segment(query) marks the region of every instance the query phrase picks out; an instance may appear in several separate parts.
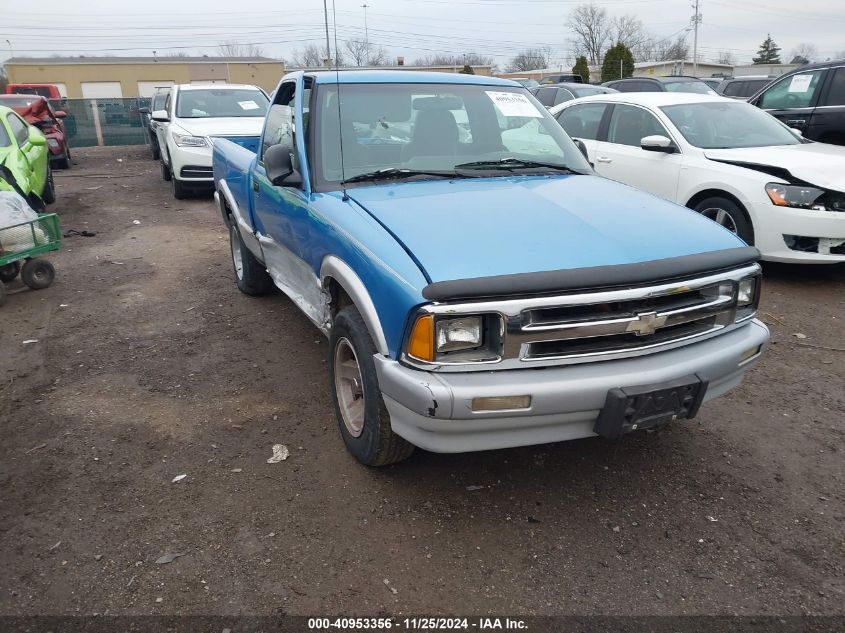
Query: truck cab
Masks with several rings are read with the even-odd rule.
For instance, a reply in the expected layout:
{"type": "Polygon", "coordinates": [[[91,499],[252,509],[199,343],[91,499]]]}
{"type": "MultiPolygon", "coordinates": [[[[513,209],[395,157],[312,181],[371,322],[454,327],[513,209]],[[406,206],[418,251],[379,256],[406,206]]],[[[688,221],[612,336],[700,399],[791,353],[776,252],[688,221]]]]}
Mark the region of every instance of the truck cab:
{"type": "Polygon", "coordinates": [[[485,450],[599,436],[616,439],[626,433],[695,417],[701,404],[734,388],[762,354],[769,332],[755,317],[760,285],[759,253],[725,229],[687,209],[595,175],[581,152],[542,105],[516,82],[491,77],[396,71],[295,72],[283,77],[270,104],[257,153],[222,138],[213,142],[214,195],[230,235],[231,256],[238,289],[253,296],[281,289],[329,339],[329,382],[339,430],[350,453],[363,464],[377,466],[403,460],[417,447],[442,453],[485,450]]]}

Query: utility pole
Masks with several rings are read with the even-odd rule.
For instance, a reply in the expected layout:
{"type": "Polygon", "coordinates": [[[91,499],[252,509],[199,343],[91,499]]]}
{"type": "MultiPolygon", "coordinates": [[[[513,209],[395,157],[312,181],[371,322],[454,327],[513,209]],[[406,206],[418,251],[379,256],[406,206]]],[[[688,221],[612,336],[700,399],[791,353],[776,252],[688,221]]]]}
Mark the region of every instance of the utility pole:
{"type": "Polygon", "coordinates": [[[693,76],[697,76],[697,61],[698,35],[699,25],[702,20],[702,16],[699,10],[699,0],[694,0],[692,6],[695,12],[692,18],[694,33],[693,69],[693,76]]]}
{"type": "Polygon", "coordinates": [[[331,59],[332,57],[330,40],[329,35],[328,19],[327,6],[327,0],[323,0],[324,8],[325,28],[327,53],[326,60],[329,69],[331,69],[331,59]]]}
{"type": "Polygon", "coordinates": [[[12,58],[14,57],[14,53],[13,49],[12,44],[9,39],[7,39],[5,40],[9,47],[10,53],[10,58],[12,58]]]}
{"type": "Polygon", "coordinates": [[[367,13],[367,9],[370,6],[365,3],[360,6],[364,11],[364,16],[365,38],[365,48],[367,60],[367,63],[369,63],[369,41],[368,36],[367,13]]]}
{"type": "Polygon", "coordinates": [[[620,79],[623,79],[623,61],[620,57],[620,79]]]}

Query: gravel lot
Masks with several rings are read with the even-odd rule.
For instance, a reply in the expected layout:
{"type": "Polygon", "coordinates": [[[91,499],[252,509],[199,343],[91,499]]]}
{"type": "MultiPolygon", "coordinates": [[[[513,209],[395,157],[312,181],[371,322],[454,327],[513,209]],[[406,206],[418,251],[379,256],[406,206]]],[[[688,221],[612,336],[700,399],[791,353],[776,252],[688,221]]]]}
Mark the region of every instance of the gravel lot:
{"type": "Polygon", "coordinates": [[[0,614],[604,614],[845,614],[845,496],[842,446],[845,422],[845,267],[766,266],[761,316],[770,326],[774,345],[740,388],[705,407],[697,420],[614,442],[596,439],[479,454],[439,455],[419,451],[406,463],[378,471],[361,467],[345,451],[333,418],[328,388],[325,340],[283,295],[248,298],[234,288],[226,232],[210,197],[177,202],[143,147],[76,150],[73,170],[56,173],[62,228],[97,232],[95,237],[70,237],[54,256],[58,282],[46,291],[15,290],[0,312],[0,614]],[[286,443],[292,454],[284,463],[266,464],[273,444],[286,443]],[[183,555],[164,565],[155,561],[167,553],[183,555]]]}

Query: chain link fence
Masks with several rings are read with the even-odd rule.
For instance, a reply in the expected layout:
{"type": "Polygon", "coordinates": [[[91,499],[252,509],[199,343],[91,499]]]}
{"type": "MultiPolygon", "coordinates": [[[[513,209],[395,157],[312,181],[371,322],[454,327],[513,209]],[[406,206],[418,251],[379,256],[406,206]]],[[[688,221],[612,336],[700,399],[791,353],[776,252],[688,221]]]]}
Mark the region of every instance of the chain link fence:
{"type": "Polygon", "coordinates": [[[141,113],[141,108],[150,108],[150,98],[113,98],[109,99],[64,99],[50,100],[54,110],[63,110],[66,114],[64,124],[70,147],[141,145],[148,143],[147,117],[141,113]]]}

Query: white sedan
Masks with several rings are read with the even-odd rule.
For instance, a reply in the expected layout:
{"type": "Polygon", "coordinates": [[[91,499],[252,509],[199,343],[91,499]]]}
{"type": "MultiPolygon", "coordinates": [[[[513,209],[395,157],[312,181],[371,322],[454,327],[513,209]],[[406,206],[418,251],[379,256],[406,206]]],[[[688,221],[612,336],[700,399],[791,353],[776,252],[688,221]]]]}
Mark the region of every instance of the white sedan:
{"type": "Polygon", "coordinates": [[[556,106],[550,111],[572,138],[582,140],[597,173],[689,207],[720,223],[760,250],[765,260],[804,263],[845,262],[845,151],[843,147],[806,141],[773,117],[751,105],[726,98],[688,93],[624,93],[582,98],[556,106]]]}
{"type": "Polygon", "coordinates": [[[151,113],[152,119],[158,123],[156,132],[161,154],[161,170],[164,180],[172,182],[174,196],[178,199],[185,198],[192,189],[201,188],[209,189],[213,186],[212,163],[212,144],[214,138],[227,138],[256,152],[269,102],[265,93],[256,86],[231,84],[199,85],[182,84],[171,87],[162,109],[151,113]]]}

